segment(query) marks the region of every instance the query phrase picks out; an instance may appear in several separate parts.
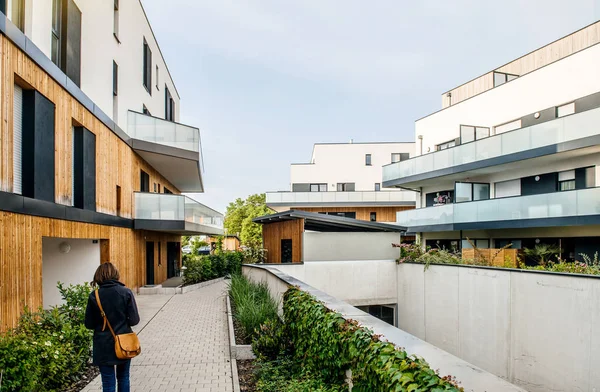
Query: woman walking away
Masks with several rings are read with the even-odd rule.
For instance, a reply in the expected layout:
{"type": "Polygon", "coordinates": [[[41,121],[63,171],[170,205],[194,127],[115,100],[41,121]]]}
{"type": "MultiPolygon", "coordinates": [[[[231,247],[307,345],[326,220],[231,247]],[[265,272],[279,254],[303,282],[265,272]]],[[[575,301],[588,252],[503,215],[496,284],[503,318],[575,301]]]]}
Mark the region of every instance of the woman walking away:
{"type": "Polygon", "coordinates": [[[103,263],[96,270],[92,284],[98,287],[97,295],[100,299],[100,307],[98,303],[96,293],[92,292],[89,297],[85,317],[85,327],[94,330],[93,343],[93,364],[99,366],[102,382],[103,392],[115,392],[118,381],[118,392],[130,392],[130,359],[118,359],[115,350],[115,339],[111,331],[107,326],[101,311],[101,306],[108,322],[116,335],[131,333],[131,326],[137,325],[140,320],[135,300],[132,291],[119,281],[120,277],[118,271],[112,263],[103,263]]]}

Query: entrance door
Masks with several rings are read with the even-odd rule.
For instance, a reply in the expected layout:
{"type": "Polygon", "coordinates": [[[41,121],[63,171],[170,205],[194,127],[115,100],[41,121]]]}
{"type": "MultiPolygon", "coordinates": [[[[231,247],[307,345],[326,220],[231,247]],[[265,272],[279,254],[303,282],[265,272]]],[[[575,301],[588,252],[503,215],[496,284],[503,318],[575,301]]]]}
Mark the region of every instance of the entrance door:
{"type": "Polygon", "coordinates": [[[290,239],[282,239],[281,242],[281,262],[284,263],[292,263],[292,240],[290,239]]]}
{"type": "Polygon", "coordinates": [[[146,285],[154,285],[154,242],[146,242],[146,285]]]}
{"type": "Polygon", "coordinates": [[[179,255],[180,243],[176,242],[167,242],[167,278],[175,277],[179,259],[179,255]]]}

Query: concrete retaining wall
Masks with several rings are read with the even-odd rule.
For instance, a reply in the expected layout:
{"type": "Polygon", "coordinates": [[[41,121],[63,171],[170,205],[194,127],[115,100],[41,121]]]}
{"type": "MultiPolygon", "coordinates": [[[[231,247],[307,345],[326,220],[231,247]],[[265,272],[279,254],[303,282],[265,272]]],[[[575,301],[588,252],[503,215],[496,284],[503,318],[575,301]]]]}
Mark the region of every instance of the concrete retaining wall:
{"type": "Polygon", "coordinates": [[[423,265],[403,264],[398,266],[398,327],[446,351],[531,391],[600,391],[600,336],[595,328],[600,326],[600,278],[508,270],[476,268],[456,266],[430,266],[426,272],[423,265]]]}
{"type": "Polygon", "coordinates": [[[389,260],[396,259],[399,253],[397,249],[392,247],[391,244],[400,242],[400,233],[368,233],[360,232],[356,233],[324,232],[305,232],[303,239],[303,261],[307,262],[314,261],[332,261],[355,260],[389,260]]]}

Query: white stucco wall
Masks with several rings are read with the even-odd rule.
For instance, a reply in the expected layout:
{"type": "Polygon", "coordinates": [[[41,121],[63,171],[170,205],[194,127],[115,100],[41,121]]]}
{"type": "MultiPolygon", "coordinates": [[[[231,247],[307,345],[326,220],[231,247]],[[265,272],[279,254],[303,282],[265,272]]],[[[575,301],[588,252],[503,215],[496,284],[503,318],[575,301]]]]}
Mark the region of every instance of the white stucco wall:
{"type": "Polygon", "coordinates": [[[395,260],[399,254],[397,249],[391,246],[392,243],[400,243],[400,233],[353,233],[305,232],[303,239],[303,261],[307,262],[312,261],[333,261],[356,260],[395,260]]]}
{"type": "MultiPolygon", "coordinates": [[[[435,145],[459,137],[459,128],[460,124],[493,127],[541,110],[567,103],[575,99],[600,91],[600,75],[597,71],[597,65],[600,61],[600,45],[595,45],[488,91],[416,121],[415,128],[415,141],[421,134],[423,138],[423,154],[435,151],[435,145]]],[[[419,143],[415,147],[415,154],[419,154],[419,143]]]]}
{"type": "Polygon", "coordinates": [[[396,265],[395,260],[364,260],[362,261],[329,261],[307,262],[303,264],[279,264],[276,268],[289,275],[352,305],[357,306],[381,304],[397,304],[396,265]]]}
{"type": "Polygon", "coordinates": [[[600,375],[596,370],[600,365],[600,339],[595,332],[600,318],[600,279],[568,276],[446,266],[430,266],[426,272],[423,265],[404,264],[397,267],[398,295],[398,322],[400,328],[490,372],[532,391],[596,391],[600,385],[600,375]]]}
{"type": "MultiPolygon", "coordinates": [[[[412,158],[414,151],[414,143],[348,143],[344,144],[315,144],[311,160],[306,164],[291,164],[290,187],[294,183],[326,183],[328,191],[337,191],[337,183],[355,183],[355,191],[373,191],[375,183],[382,183],[382,166],[391,164],[391,153],[409,153],[412,158]],[[365,154],[371,154],[372,166],[365,166],[365,154]]],[[[397,188],[392,191],[401,191],[397,188]]]]}
{"type": "Polygon", "coordinates": [[[91,282],[94,274],[100,262],[100,247],[99,243],[94,244],[93,240],[85,239],[74,239],[48,238],[44,237],[42,241],[42,257],[43,269],[42,274],[43,296],[43,307],[48,308],[61,303],[61,296],[56,286],[59,281],[68,286],[70,284],[80,284],[86,282],[91,282]],[[66,242],[72,246],[68,253],[62,253],[58,247],[62,242],[66,242]]]}
{"type": "MultiPolygon", "coordinates": [[[[81,55],[81,90],[125,131],[127,127],[127,110],[141,111],[144,104],[153,116],[165,118],[165,92],[164,87],[166,83],[175,102],[175,119],[179,120],[179,98],[170,75],[139,0],[120,1],[119,16],[119,43],[113,35],[113,1],[74,0],[82,14],[81,55]],[[143,41],[144,37],[148,43],[152,52],[152,95],[149,94],[143,85],[143,41]],[[119,66],[118,90],[118,115],[114,117],[112,85],[113,59],[119,66]],[[156,87],[156,65],[159,65],[159,88],[156,87]]],[[[52,0],[32,0],[25,2],[26,8],[25,33],[41,50],[49,59],[51,55],[52,0]]]]}

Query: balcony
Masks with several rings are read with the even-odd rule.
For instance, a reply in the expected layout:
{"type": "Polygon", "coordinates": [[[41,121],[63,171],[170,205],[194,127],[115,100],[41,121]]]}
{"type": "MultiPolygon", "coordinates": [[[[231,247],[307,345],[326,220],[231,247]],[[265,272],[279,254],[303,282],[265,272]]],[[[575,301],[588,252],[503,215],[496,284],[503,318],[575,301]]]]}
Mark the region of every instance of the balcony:
{"type": "Polygon", "coordinates": [[[212,235],[223,235],[223,215],[216,211],[188,197],[182,195],[135,192],[134,196],[135,204],[134,229],[138,229],[168,232],[183,235],[197,235],[201,234],[212,235]]]}
{"type": "Polygon", "coordinates": [[[332,191],[328,192],[270,192],[266,193],[266,202],[269,207],[286,207],[290,208],[297,207],[325,207],[329,206],[333,207],[352,206],[414,206],[415,202],[415,193],[403,191],[371,191],[335,192],[332,191]]]}
{"type": "Polygon", "coordinates": [[[407,188],[416,188],[430,184],[440,177],[455,175],[457,179],[467,171],[471,175],[493,171],[501,171],[506,169],[506,165],[514,162],[577,150],[582,154],[589,153],[600,143],[600,109],[593,109],[523,128],[503,133],[469,143],[424,155],[389,165],[383,167],[383,187],[396,186],[407,188]]]}
{"type": "Polygon", "coordinates": [[[397,223],[408,228],[410,232],[420,232],[489,229],[518,228],[593,224],[600,224],[600,187],[527,196],[520,196],[461,203],[403,211],[397,213],[397,223]]]}
{"type": "Polygon", "coordinates": [[[202,169],[202,155],[199,129],[185,125],[146,115],[132,111],[128,111],[127,133],[130,138],[129,143],[136,152],[170,182],[182,192],[203,192],[202,169]]]}

